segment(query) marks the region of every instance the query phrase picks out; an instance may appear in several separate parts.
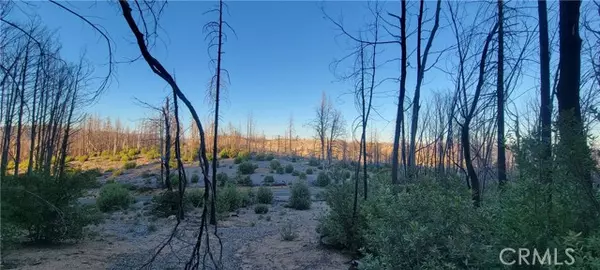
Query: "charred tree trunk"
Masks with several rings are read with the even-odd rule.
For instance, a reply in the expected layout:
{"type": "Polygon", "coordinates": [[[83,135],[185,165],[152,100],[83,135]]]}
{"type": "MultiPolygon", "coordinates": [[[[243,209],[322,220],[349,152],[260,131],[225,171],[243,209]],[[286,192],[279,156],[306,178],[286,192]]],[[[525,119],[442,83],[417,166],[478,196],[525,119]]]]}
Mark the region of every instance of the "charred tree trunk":
{"type": "MultiPolygon", "coordinates": [[[[392,183],[397,184],[399,183],[398,177],[399,163],[399,152],[401,131],[403,130],[404,124],[404,101],[406,89],[407,61],[406,32],[406,0],[402,0],[401,3],[400,31],[401,31],[401,67],[400,86],[395,128],[392,156],[392,183]]],[[[404,136],[402,136],[402,149],[406,148],[404,145],[405,143],[404,136]]],[[[403,161],[404,159],[404,149],[403,152],[403,161]]]]}
{"type": "Polygon", "coordinates": [[[170,178],[170,167],[171,145],[170,119],[169,104],[169,99],[167,98],[165,103],[165,107],[163,109],[164,122],[165,128],[165,141],[164,150],[165,154],[162,159],[164,164],[165,172],[165,184],[168,190],[172,192],[172,184],[170,178]]]}
{"type": "Polygon", "coordinates": [[[497,82],[497,123],[497,159],[498,181],[499,186],[503,186],[506,181],[506,157],[505,150],[504,127],[504,105],[505,101],[504,92],[504,36],[503,23],[504,19],[503,10],[503,0],[498,0],[498,59],[497,82]]]}

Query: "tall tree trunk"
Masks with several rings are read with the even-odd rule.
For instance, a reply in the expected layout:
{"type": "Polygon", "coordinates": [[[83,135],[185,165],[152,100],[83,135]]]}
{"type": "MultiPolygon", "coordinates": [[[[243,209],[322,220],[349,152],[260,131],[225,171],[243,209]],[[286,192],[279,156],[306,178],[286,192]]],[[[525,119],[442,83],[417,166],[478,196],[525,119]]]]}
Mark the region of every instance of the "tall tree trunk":
{"type": "Polygon", "coordinates": [[[574,1],[560,1],[559,27],[560,43],[560,74],[557,91],[557,95],[559,114],[559,125],[560,139],[565,151],[561,153],[567,164],[566,169],[582,184],[581,188],[595,208],[596,214],[600,211],[600,207],[594,193],[592,184],[591,173],[591,169],[593,165],[586,139],[586,134],[583,125],[580,104],[580,91],[581,39],[579,35],[579,22],[581,1],[574,1]]]}
{"type": "Polygon", "coordinates": [[[27,71],[29,59],[29,41],[26,46],[26,51],[25,55],[23,68],[21,82],[20,100],[17,124],[16,146],[14,176],[19,175],[19,167],[21,156],[21,147],[22,125],[23,109],[25,105],[25,99],[24,101],[26,83],[27,71]]]}
{"type": "MultiPolygon", "coordinates": [[[[401,7],[400,29],[401,33],[401,67],[400,86],[395,128],[394,139],[392,154],[392,183],[397,184],[399,183],[398,177],[399,163],[399,152],[401,131],[403,130],[404,124],[404,101],[406,89],[406,77],[407,73],[406,69],[407,61],[406,32],[406,0],[401,0],[401,7]]],[[[404,136],[402,142],[402,149],[404,149],[404,136]]]]}
{"type": "Polygon", "coordinates": [[[503,23],[504,19],[503,12],[503,0],[498,0],[498,59],[497,82],[497,131],[497,159],[498,181],[499,185],[503,186],[506,181],[506,158],[505,151],[504,128],[504,105],[505,101],[504,92],[504,38],[503,23]]]}
{"type": "MultiPolygon", "coordinates": [[[[213,194],[213,200],[216,200],[217,196],[217,190],[216,186],[217,180],[217,165],[218,161],[217,159],[218,129],[219,103],[221,71],[222,37],[222,23],[223,25],[222,15],[223,1],[221,0],[219,1],[218,44],[217,61],[216,78],[215,109],[214,122],[213,145],[213,149],[212,172],[213,186],[212,184],[213,194]]],[[[211,204],[210,224],[215,225],[217,224],[215,204],[211,204]]]]}
{"type": "Polygon", "coordinates": [[[165,184],[168,190],[172,192],[172,184],[170,178],[170,170],[171,142],[170,121],[169,102],[169,98],[167,98],[165,104],[163,111],[165,130],[165,143],[164,147],[165,155],[163,158],[163,161],[165,169],[165,184]]]}

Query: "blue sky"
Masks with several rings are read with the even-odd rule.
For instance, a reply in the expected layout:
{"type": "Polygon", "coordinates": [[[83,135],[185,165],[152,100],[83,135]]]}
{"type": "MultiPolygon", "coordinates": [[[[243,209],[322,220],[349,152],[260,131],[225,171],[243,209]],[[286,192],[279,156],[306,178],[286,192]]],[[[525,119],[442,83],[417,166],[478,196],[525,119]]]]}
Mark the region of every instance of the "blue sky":
{"type": "MultiPolygon", "coordinates": [[[[345,26],[354,31],[370,18],[367,2],[329,2],[305,1],[297,2],[275,1],[264,2],[237,1],[228,3],[229,11],[225,18],[238,34],[228,33],[229,38],[224,46],[223,67],[229,71],[231,80],[225,95],[226,99],[221,110],[222,122],[244,127],[248,112],[252,111],[258,132],[271,136],[284,133],[289,116],[293,113],[296,133],[302,137],[312,136],[310,129],[302,125],[314,118],[314,109],[318,104],[323,91],[335,100],[334,105],[341,110],[347,122],[352,123],[357,114],[351,95],[345,94],[352,90],[351,83],[338,81],[329,67],[332,61],[347,54],[350,44],[323,15],[322,6],[334,19],[343,14],[345,26]]],[[[197,1],[173,1],[168,4],[160,19],[161,28],[152,52],[168,70],[173,71],[180,86],[205,120],[210,116],[210,106],[206,101],[206,91],[211,74],[207,46],[201,27],[208,21],[216,19],[216,14],[203,14],[214,7],[217,2],[197,1]]],[[[131,124],[152,113],[134,102],[135,98],[157,106],[170,91],[162,80],[152,73],[144,61],[117,65],[110,85],[97,103],[87,108],[85,112],[114,118],[119,117],[122,122],[131,124]]],[[[106,72],[107,48],[103,39],[81,20],[50,3],[30,2],[31,6],[22,8],[28,12],[38,14],[49,29],[56,29],[56,37],[61,41],[63,57],[75,61],[84,52],[91,63],[95,65],[95,76],[101,76],[106,72]]],[[[139,56],[138,49],[116,2],[96,1],[62,2],[105,29],[113,40],[115,61],[123,61],[139,56]]],[[[391,141],[395,118],[398,86],[394,83],[385,83],[377,90],[381,93],[374,102],[381,117],[375,116],[372,123],[381,133],[381,140],[391,141]]],[[[431,93],[449,91],[452,85],[445,73],[433,69],[426,74],[423,89],[423,102],[432,97],[431,93]]],[[[379,79],[399,76],[398,62],[389,64],[377,71],[379,79]]],[[[454,43],[450,31],[440,31],[432,50],[454,43]]],[[[381,48],[380,60],[398,58],[400,48],[396,44],[381,48]]],[[[407,97],[412,97],[415,70],[408,71],[407,97]]],[[[399,3],[386,3],[388,10],[399,10],[399,3]]],[[[408,25],[414,28],[415,20],[410,20],[408,25]]],[[[439,63],[446,69],[445,58],[439,63]]],[[[436,2],[426,2],[429,8],[436,2]]]]}

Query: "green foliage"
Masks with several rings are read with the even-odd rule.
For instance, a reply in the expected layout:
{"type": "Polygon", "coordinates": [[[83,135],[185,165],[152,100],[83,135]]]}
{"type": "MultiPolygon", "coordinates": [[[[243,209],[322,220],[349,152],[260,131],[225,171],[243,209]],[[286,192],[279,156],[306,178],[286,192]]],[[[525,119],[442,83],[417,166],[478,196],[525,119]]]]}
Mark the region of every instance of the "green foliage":
{"type": "Polygon", "coordinates": [[[78,205],[77,199],[84,195],[86,189],[96,185],[96,178],[89,173],[81,172],[67,172],[59,179],[38,174],[34,172],[30,175],[4,176],[0,179],[1,183],[0,209],[2,240],[2,248],[10,244],[11,240],[15,240],[24,233],[33,241],[54,243],[63,241],[80,239],[84,236],[83,229],[87,225],[98,222],[100,218],[94,207],[78,205]]]}
{"type": "Polygon", "coordinates": [[[297,210],[305,210],[310,209],[311,205],[311,198],[310,191],[309,187],[305,181],[300,180],[292,184],[291,190],[291,194],[289,199],[288,206],[297,210]]]}
{"type": "Polygon", "coordinates": [[[154,160],[160,158],[160,153],[158,149],[156,148],[151,148],[151,149],[147,151],[142,155],[144,155],[146,159],[150,160],[154,160]]]}
{"type": "Polygon", "coordinates": [[[250,176],[248,175],[237,175],[236,177],[236,181],[237,185],[244,186],[253,186],[253,184],[250,176]]]}
{"type": "Polygon", "coordinates": [[[287,173],[291,173],[295,170],[294,169],[293,165],[289,164],[288,163],[285,167],[285,172],[287,173]]]}
{"type": "Polygon", "coordinates": [[[187,189],[185,192],[184,200],[185,200],[191,204],[191,206],[196,207],[202,207],[204,202],[204,189],[200,188],[196,188],[192,189],[187,189]]]}
{"type": "Polygon", "coordinates": [[[274,154],[270,153],[269,153],[265,156],[265,160],[270,161],[274,159],[275,158],[274,154]]]}
{"type": "Polygon", "coordinates": [[[253,163],[247,161],[242,163],[238,166],[238,173],[243,174],[253,174],[256,168],[253,163]]]}
{"type": "Polygon", "coordinates": [[[228,173],[222,172],[218,173],[217,174],[217,182],[219,187],[223,187],[224,186],[229,182],[229,178],[227,174],[228,173]]]}
{"type": "Polygon", "coordinates": [[[280,228],[280,234],[282,238],[282,240],[287,241],[291,241],[295,240],[298,236],[293,227],[291,222],[288,222],[288,223],[280,228]]]}
{"type": "Polygon", "coordinates": [[[238,156],[238,158],[237,156],[234,160],[234,164],[239,164],[243,162],[244,160],[243,158],[238,156]]]}
{"type": "Polygon", "coordinates": [[[137,163],[132,161],[133,162],[128,162],[124,163],[123,168],[125,170],[132,169],[137,167],[137,163]]]}
{"type": "Polygon", "coordinates": [[[259,187],[257,193],[257,202],[261,204],[272,204],[274,197],[273,193],[271,189],[267,187],[259,187]]]}
{"type": "Polygon", "coordinates": [[[306,180],[307,178],[307,174],[303,172],[300,172],[298,176],[300,180],[306,180]]]}
{"type": "Polygon", "coordinates": [[[225,148],[227,149],[222,149],[219,153],[219,157],[224,159],[229,158],[233,158],[237,156],[237,151],[230,149],[225,148]]]}
{"type": "Polygon", "coordinates": [[[270,161],[270,167],[272,170],[276,170],[281,167],[281,163],[278,160],[274,159],[270,161]]]}
{"type": "Polygon", "coordinates": [[[263,182],[266,185],[270,185],[274,183],[275,181],[274,177],[270,175],[268,175],[264,177],[263,182]]]}
{"type": "Polygon", "coordinates": [[[241,194],[241,207],[246,207],[251,205],[255,203],[257,199],[256,196],[255,191],[254,193],[253,189],[248,189],[245,191],[240,192],[241,194]]]}
{"type": "Polygon", "coordinates": [[[216,209],[218,213],[224,213],[234,211],[240,207],[242,202],[242,198],[236,187],[232,185],[227,185],[221,189],[217,197],[216,209]]]}
{"type": "MultiPolygon", "coordinates": [[[[76,160],[79,162],[83,163],[84,162],[88,161],[89,157],[88,155],[80,155],[82,156],[77,156],[76,160]]],[[[69,162],[68,160],[67,162],[69,162]]]]}
{"type": "Polygon", "coordinates": [[[311,168],[307,168],[306,171],[307,176],[308,175],[312,175],[313,173],[313,169],[311,168]]]}
{"type": "Polygon", "coordinates": [[[246,161],[251,159],[251,156],[249,152],[247,151],[240,151],[237,155],[237,157],[241,158],[242,160],[246,161]]]}
{"type": "Polygon", "coordinates": [[[99,195],[96,201],[97,206],[99,210],[103,212],[107,212],[122,209],[126,209],[133,201],[133,197],[129,193],[129,192],[123,185],[116,183],[112,183],[103,186],[100,191],[99,195]]]}
{"type": "Polygon", "coordinates": [[[319,160],[315,158],[310,158],[308,164],[310,166],[319,166],[320,164],[319,160]]]}
{"type": "MultiPolygon", "coordinates": [[[[200,178],[198,174],[192,174],[191,179],[191,183],[198,183],[200,178]]],[[[217,174],[217,180],[219,176],[217,174]]]]}
{"type": "Polygon", "coordinates": [[[269,209],[267,205],[263,204],[259,204],[254,207],[254,212],[257,214],[264,214],[268,213],[269,209]]]}
{"type": "Polygon", "coordinates": [[[257,155],[256,153],[255,159],[258,161],[262,161],[266,160],[266,154],[262,153],[258,153],[257,155]]]}
{"type": "Polygon", "coordinates": [[[325,172],[321,171],[318,175],[316,181],[313,183],[317,186],[321,187],[325,187],[329,185],[331,181],[329,176],[325,172]]]}
{"type": "Polygon", "coordinates": [[[300,174],[300,172],[296,170],[295,170],[290,174],[293,176],[299,176],[300,174]]]}
{"type": "Polygon", "coordinates": [[[112,171],[112,175],[113,177],[117,177],[123,174],[123,169],[117,169],[112,171]]]}
{"type": "Polygon", "coordinates": [[[284,174],[284,168],[282,167],[278,167],[276,170],[277,174],[284,174]]]}
{"type": "MultiPolygon", "coordinates": [[[[179,207],[180,196],[179,195],[179,191],[169,191],[167,190],[158,195],[155,195],[152,199],[152,208],[151,212],[155,215],[159,217],[168,217],[172,215],[177,215],[179,207]]],[[[184,194],[184,199],[183,203],[184,211],[188,210],[192,207],[192,203],[188,200],[185,199],[188,194],[184,194]]]]}

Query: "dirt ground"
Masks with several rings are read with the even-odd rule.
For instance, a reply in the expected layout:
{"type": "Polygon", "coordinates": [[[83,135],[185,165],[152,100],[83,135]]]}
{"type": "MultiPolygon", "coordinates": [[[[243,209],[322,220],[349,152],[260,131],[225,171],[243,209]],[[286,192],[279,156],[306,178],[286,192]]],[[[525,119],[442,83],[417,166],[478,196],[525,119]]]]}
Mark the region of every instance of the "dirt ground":
{"type": "MultiPolygon", "coordinates": [[[[314,201],[311,210],[301,211],[285,208],[283,187],[274,188],[276,201],[270,208],[267,214],[260,215],[254,213],[253,206],[240,209],[220,222],[218,228],[223,247],[223,269],[348,269],[350,258],[336,251],[325,249],[320,246],[316,228],[320,217],[326,213],[327,207],[324,202],[314,201]],[[292,230],[297,236],[293,241],[283,241],[280,231],[290,223],[292,230]]],[[[150,214],[150,197],[159,190],[136,194],[136,202],[129,209],[105,214],[103,223],[86,228],[87,237],[79,242],[48,247],[24,246],[11,250],[2,252],[2,269],[137,269],[153,255],[155,248],[168,238],[176,222],[173,218],[156,218],[150,214]]],[[[196,209],[188,214],[186,219],[182,222],[171,245],[160,254],[150,268],[155,269],[181,269],[187,260],[198,232],[202,209],[196,209]]],[[[114,179],[118,182],[134,184],[139,187],[157,185],[140,176],[144,172],[156,173],[158,167],[155,163],[129,170],[114,179]]],[[[270,173],[268,161],[252,161],[260,166],[252,176],[253,182],[260,182],[265,175],[273,175],[277,181],[290,182],[297,178],[289,174],[281,175],[270,173]]],[[[237,166],[230,160],[221,161],[220,170],[234,176],[237,166]]],[[[300,161],[292,163],[297,170],[303,171],[309,166],[300,161]]],[[[106,173],[98,179],[103,183],[110,177],[110,173],[106,173]]],[[[98,190],[92,190],[87,200],[94,200],[98,190]]],[[[318,170],[314,174],[309,176],[309,181],[315,178],[318,170]]],[[[192,172],[197,168],[189,167],[187,171],[192,172]]],[[[213,235],[213,246],[218,246],[213,235]]],[[[281,161],[285,165],[290,161],[281,161]]]]}

